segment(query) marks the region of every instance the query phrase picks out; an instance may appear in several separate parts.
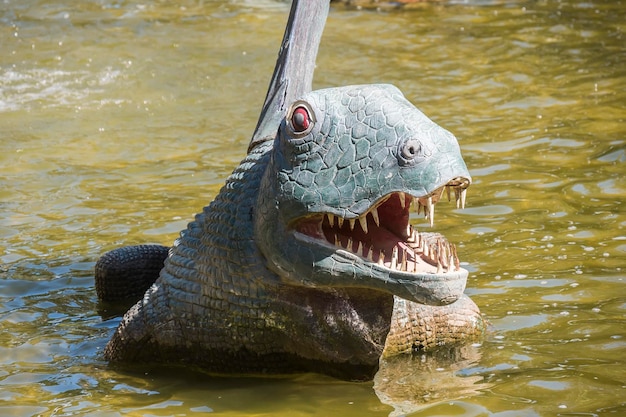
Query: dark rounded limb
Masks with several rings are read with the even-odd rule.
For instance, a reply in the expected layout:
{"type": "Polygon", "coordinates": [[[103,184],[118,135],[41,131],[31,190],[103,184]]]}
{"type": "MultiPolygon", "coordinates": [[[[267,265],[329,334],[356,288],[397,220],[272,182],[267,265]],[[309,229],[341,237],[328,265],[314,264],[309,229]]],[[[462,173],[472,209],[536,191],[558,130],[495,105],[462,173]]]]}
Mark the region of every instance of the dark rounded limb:
{"type": "Polygon", "coordinates": [[[95,283],[98,299],[107,302],[112,302],[133,299],[138,301],[148,288],[156,281],[168,255],[169,248],[161,245],[135,245],[113,250],[102,255],[95,265],[95,283]]]}

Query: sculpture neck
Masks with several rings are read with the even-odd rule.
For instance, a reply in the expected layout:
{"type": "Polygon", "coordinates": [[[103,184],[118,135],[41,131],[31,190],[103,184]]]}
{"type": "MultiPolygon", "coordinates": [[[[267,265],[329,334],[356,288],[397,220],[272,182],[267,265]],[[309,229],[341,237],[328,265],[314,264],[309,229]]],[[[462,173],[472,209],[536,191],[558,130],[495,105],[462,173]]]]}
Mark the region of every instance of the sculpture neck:
{"type": "Polygon", "coordinates": [[[304,93],[311,91],[316,58],[322,34],[329,9],[329,0],[293,0],[292,6],[279,54],[263,107],[248,149],[248,153],[260,143],[274,138],[281,120],[284,116],[285,108],[304,93]]]}

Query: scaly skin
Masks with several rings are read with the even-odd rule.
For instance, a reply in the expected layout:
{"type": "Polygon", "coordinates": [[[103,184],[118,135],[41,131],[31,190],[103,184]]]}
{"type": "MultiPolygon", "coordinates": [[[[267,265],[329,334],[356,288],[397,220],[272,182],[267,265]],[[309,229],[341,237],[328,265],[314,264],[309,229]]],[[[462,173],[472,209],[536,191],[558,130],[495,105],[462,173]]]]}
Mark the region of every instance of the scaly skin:
{"type": "Polygon", "coordinates": [[[254,147],[231,175],[215,200],[191,222],[174,245],[157,280],[125,316],[106,348],[104,357],[113,362],[155,361],[192,364],[216,373],[275,373],[314,371],[348,379],[369,379],[375,374],[383,349],[387,355],[433,348],[438,345],[473,340],[484,328],[478,308],[463,293],[468,272],[458,266],[457,256],[441,235],[420,233],[418,239],[408,225],[410,204],[437,200],[447,183],[456,191],[469,185],[470,178],[453,135],[436,125],[409,103],[396,88],[385,84],[327,89],[306,93],[287,111],[274,141],[265,141],[254,147]],[[433,256],[438,251],[447,255],[433,256]]]}
{"type": "Polygon", "coordinates": [[[96,266],[96,287],[100,300],[142,297],[125,315],[104,352],[110,362],[152,362],[185,363],[217,373],[277,373],[314,371],[349,379],[370,379],[378,368],[379,358],[473,340],[481,334],[484,326],[477,306],[463,294],[468,273],[460,267],[455,248],[440,234],[419,232],[410,224],[409,206],[423,210],[432,225],[435,205],[446,190],[453,192],[462,207],[466,189],[471,181],[454,136],[431,121],[405,99],[397,88],[387,85],[357,86],[310,91],[316,54],[328,8],[327,0],[294,0],[285,35],[268,93],[245,159],[229,177],[216,199],[188,225],[172,248],[140,246],[119,249],[103,256],[96,266]],[[159,269],[159,278],[147,289],[159,269]]]}
{"type": "MultiPolygon", "coordinates": [[[[436,274],[438,267],[422,260],[410,247],[409,206],[414,200],[436,202],[447,184],[462,184],[455,189],[463,189],[469,185],[470,177],[454,136],[434,123],[406,100],[398,89],[390,85],[362,85],[314,91],[299,99],[290,110],[306,108],[312,120],[305,135],[296,133],[290,123],[291,113],[283,121],[262,182],[256,209],[256,242],[272,268],[287,284],[339,287],[364,287],[381,290],[421,303],[441,305],[455,301],[463,292],[468,272],[455,266],[446,268],[446,274],[436,274]],[[407,259],[407,267],[390,268],[365,259],[370,254],[377,262],[384,253],[384,263],[391,264],[394,246],[398,251],[398,265],[407,259]],[[344,223],[341,219],[352,220],[353,226],[344,223]],[[336,250],[339,245],[348,251],[336,250]]],[[[449,265],[450,254],[445,254],[442,264],[449,265]]],[[[449,246],[441,239],[447,252],[449,246]]]]}

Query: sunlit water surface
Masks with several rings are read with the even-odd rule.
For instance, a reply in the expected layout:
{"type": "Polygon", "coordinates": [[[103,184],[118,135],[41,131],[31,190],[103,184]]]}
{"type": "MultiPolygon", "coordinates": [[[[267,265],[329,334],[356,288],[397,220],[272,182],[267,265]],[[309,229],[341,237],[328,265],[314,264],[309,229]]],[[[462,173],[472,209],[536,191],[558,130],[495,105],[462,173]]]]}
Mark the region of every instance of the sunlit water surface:
{"type": "Polygon", "coordinates": [[[124,245],[151,242],[170,244],[192,216],[214,197],[226,177],[244,155],[270,77],[289,6],[269,1],[234,2],[185,0],[180,2],[3,0],[0,6],[0,389],[0,415],[189,416],[212,412],[219,415],[292,416],[477,416],[626,415],[626,178],[626,4],[619,1],[488,1],[424,4],[409,10],[384,12],[332,9],[317,62],[316,87],[379,82],[394,83],[430,117],[456,134],[474,179],[465,211],[444,203],[437,205],[435,228],[455,242],[470,274],[467,290],[493,326],[485,341],[454,361],[418,357],[388,366],[376,383],[348,383],[314,375],[267,379],[218,378],[187,370],[150,369],[133,373],[111,367],[101,358],[103,347],[119,321],[98,309],[91,270],[100,253],[124,245]]]}

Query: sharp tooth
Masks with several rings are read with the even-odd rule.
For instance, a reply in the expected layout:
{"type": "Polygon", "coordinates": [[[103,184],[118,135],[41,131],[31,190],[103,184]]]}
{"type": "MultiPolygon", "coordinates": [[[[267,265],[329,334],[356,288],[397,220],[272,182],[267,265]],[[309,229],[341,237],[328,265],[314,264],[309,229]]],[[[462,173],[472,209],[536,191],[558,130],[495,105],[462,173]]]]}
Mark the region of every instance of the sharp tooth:
{"type": "Polygon", "coordinates": [[[337,246],[341,246],[340,241],[338,236],[339,235],[335,233],[333,234],[334,240],[334,245],[337,246]]]}
{"type": "Polygon", "coordinates": [[[455,187],[454,190],[455,195],[456,207],[457,209],[460,208],[460,187],[455,187]]]}
{"type": "Polygon", "coordinates": [[[439,191],[439,195],[437,201],[441,200],[442,195],[443,197],[444,189],[446,187],[441,187],[439,191]]]}
{"type": "Polygon", "coordinates": [[[330,213],[327,213],[326,215],[328,219],[328,221],[331,227],[335,226],[334,225],[334,215],[330,213]]]}
{"type": "Polygon", "coordinates": [[[456,268],[456,270],[460,270],[460,263],[459,261],[457,252],[455,244],[451,246],[452,251],[452,255],[450,255],[454,257],[454,264],[456,268]]]}
{"type": "Polygon", "coordinates": [[[356,219],[349,219],[348,222],[349,222],[349,226],[351,231],[354,230],[355,222],[356,224],[356,219]]]}
{"type": "Polygon", "coordinates": [[[461,208],[464,209],[465,205],[467,190],[467,188],[463,188],[461,192],[461,208]]]}
{"type": "Polygon", "coordinates": [[[363,217],[359,217],[358,220],[360,224],[362,230],[367,234],[368,232],[367,221],[366,216],[361,216],[363,217]]]}
{"type": "Polygon", "coordinates": [[[391,262],[391,269],[395,270],[397,269],[398,255],[398,249],[395,245],[392,251],[391,262]]]}
{"type": "Polygon", "coordinates": [[[413,237],[413,229],[411,225],[407,225],[406,233],[407,235],[407,242],[413,243],[414,242],[413,237]]]}
{"type": "Polygon", "coordinates": [[[424,243],[423,252],[424,256],[429,257],[429,245],[425,244],[424,243]]]}
{"type": "Polygon", "coordinates": [[[449,263],[448,270],[451,271],[455,271],[454,256],[453,258],[452,253],[449,258],[449,263]]]}
{"type": "Polygon", "coordinates": [[[377,226],[380,226],[380,220],[378,214],[377,208],[375,206],[370,212],[374,221],[377,226]]]}
{"type": "Polygon", "coordinates": [[[432,228],[434,225],[434,205],[432,201],[432,197],[429,196],[427,200],[427,205],[426,205],[428,212],[427,217],[432,228]]]}
{"type": "Polygon", "coordinates": [[[400,205],[403,210],[405,207],[405,194],[401,192],[399,194],[400,205]]]}
{"type": "Polygon", "coordinates": [[[441,264],[442,262],[442,246],[441,241],[437,241],[436,245],[437,247],[437,255],[436,260],[438,264],[441,264]]]}
{"type": "Polygon", "coordinates": [[[449,247],[445,244],[440,243],[439,248],[439,260],[443,267],[447,269],[449,267],[447,252],[448,253],[447,247],[449,247]]]}
{"type": "Polygon", "coordinates": [[[401,266],[401,270],[404,271],[408,271],[408,264],[407,266],[408,258],[407,254],[404,250],[403,253],[401,266]]]}
{"type": "Polygon", "coordinates": [[[337,218],[338,228],[342,228],[343,226],[344,220],[345,219],[339,216],[335,217],[337,218]]]}
{"type": "Polygon", "coordinates": [[[382,250],[379,252],[378,263],[379,265],[384,266],[384,254],[382,250]]]}
{"type": "Polygon", "coordinates": [[[365,254],[363,249],[363,245],[361,241],[359,241],[358,244],[356,253],[359,255],[363,255],[361,256],[365,257],[365,254]]]}
{"type": "Polygon", "coordinates": [[[353,242],[352,238],[349,237],[347,241],[346,249],[347,249],[352,252],[353,242]]]}
{"type": "Polygon", "coordinates": [[[442,266],[440,262],[437,262],[437,274],[441,274],[443,271],[443,270],[442,266]]]}

